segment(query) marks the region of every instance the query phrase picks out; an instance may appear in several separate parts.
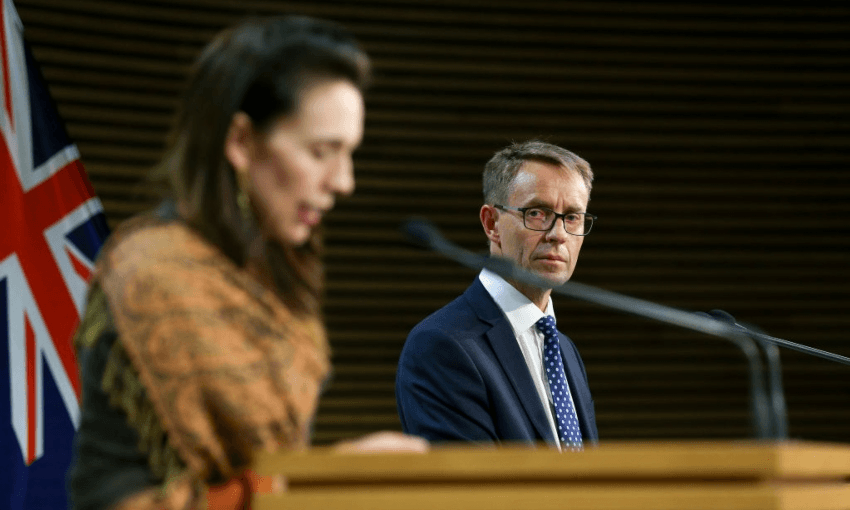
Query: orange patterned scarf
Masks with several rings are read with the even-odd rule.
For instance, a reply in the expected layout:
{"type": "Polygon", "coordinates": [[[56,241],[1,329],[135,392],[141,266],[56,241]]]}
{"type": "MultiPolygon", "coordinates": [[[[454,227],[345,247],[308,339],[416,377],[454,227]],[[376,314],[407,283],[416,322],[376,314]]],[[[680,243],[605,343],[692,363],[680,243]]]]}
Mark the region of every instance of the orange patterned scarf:
{"type": "MultiPolygon", "coordinates": [[[[320,390],[330,371],[329,352],[323,327],[317,317],[295,317],[275,295],[181,222],[144,217],[129,221],[111,236],[101,255],[93,278],[89,304],[101,297],[118,335],[102,384],[116,405],[123,407],[131,424],[139,431],[155,472],[167,479],[164,486],[129,498],[121,508],[196,506],[206,484],[220,482],[239,475],[249,465],[255,452],[306,448],[320,390]]],[[[81,325],[78,342],[98,319],[88,314],[81,325]]]]}

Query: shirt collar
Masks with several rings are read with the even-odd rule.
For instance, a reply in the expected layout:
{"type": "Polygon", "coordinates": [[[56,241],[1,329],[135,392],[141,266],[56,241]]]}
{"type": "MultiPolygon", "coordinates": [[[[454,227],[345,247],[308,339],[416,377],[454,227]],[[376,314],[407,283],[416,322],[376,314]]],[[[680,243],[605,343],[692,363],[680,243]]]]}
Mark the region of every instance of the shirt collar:
{"type": "Polygon", "coordinates": [[[515,332],[523,332],[534,326],[537,321],[546,315],[555,316],[551,296],[549,297],[545,313],[503,278],[495,273],[484,268],[479,275],[479,279],[485,288],[505,315],[515,332]]]}

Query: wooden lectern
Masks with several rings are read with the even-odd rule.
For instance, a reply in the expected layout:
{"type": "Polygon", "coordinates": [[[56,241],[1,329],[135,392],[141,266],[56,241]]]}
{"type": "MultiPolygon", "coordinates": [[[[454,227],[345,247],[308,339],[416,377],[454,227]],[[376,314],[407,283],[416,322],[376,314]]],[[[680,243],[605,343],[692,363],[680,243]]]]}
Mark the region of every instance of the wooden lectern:
{"type": "Polygon", "coordinates": [[[427,454],[336,454],[322,447],[302,453],[282,454],[260,458],[254,470],[261,475],[284,474],[289,490],[280,494],[256,494],[253,507],[257,510],[298,509],[439,510],[447,509],[516,510],[520,509],[599,510],[850,510],[850,445],[798,442],[770,443],[728,441],[724,442],[639,442],[605,443],[576,452],[562,453],[553,450],[515,447],[478,449],[468,447],[438,448],[427,454]]]}

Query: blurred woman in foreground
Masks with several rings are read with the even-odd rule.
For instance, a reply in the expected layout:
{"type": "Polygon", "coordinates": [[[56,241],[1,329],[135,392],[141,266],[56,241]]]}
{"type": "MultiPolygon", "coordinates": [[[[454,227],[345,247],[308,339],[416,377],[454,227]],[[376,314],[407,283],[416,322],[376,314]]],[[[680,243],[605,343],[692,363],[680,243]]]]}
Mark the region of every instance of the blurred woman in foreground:
{"type": "MultiPolygon", "coordinates": [[[[368,58],[349,34],[334,24],[307,18],[271,18],[251,20],[220,34],[206,47],[195,66],[161,169],[170,175],[172,196],[153,213],[131,219],[116,230],[102,249],[91,284],[87,309],[75,338],[83,381],[83,411],[69,487],[74,508],[194,508],[208,505],[217,485],[237,484],[244,494],[252,488],[244,473],[257,452],[307,448],[320,391],[330,371],[329,350],[320,314],[323,281],[318,225],[338,197],[354,190],[352,153],[361,141],[364,117],[363,91],[369,76],[368,58]]],[[[382,433],[340,445],[340,451],[379,450],[425,451],[427,442],[397,433],[382,433]]]]}

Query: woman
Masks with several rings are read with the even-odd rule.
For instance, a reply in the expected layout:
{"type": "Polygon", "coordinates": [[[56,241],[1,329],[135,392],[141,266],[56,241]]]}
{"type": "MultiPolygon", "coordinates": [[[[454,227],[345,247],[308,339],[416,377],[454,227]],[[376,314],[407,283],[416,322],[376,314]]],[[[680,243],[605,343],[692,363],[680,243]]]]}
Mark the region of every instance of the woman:
{"type": "MultiPolygon", "coordinates": [[[[75,337],[83,381],[83,411],[69,487],[75,508],[202,508],[217,493],[209,488],[242,479],[256,452],[307,448],[318,396],[330,370],[328,348],[320,316],[322,276],[317,225],[338,196],[354,191],[352,153],[362,138],[364,110],[362,92],[369,75],[369,61],[352,37],[336,25],[308,18],[275,18],[251,20],[219,35],[203,52],[194,69],[166,155],[159,167],[170,176],[173,196],[154,213],[130,220],[115,231],[102,250],[92,280],[86,312],[75,337]]],[[[426,450],[424,440],[385,432],[341,445],[340,450],[426,450]]]]}

